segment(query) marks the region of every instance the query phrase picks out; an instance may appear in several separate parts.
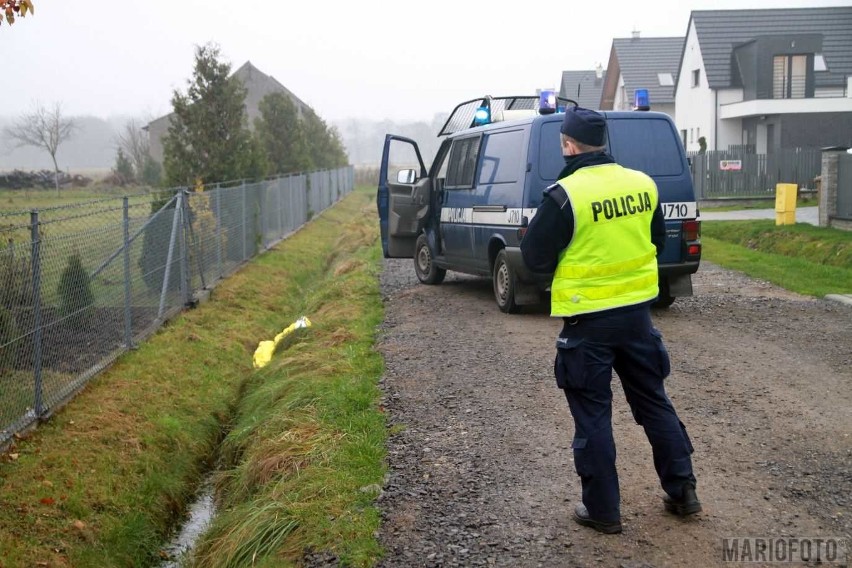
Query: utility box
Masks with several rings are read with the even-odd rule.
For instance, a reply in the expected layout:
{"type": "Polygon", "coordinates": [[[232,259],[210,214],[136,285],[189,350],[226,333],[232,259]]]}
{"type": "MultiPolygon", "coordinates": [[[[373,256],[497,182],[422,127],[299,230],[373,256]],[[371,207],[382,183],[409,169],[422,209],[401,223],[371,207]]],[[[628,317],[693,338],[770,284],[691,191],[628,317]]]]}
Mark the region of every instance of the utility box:
{"type": "Polygon", "coordinates": [[[776,219],[776,225],[795,224],[795,217],[797,193],[798,188],[797,184],[781,183],[776,185],[776,201],[775,205],[776,219]]]}

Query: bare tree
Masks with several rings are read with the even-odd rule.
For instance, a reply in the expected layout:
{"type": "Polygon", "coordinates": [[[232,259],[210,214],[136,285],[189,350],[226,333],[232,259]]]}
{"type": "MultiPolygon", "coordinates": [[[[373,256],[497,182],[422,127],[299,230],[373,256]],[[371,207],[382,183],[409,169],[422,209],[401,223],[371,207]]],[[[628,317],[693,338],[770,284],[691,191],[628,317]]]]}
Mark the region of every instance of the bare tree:
{"type": "Polygon", "coordinates": [[[62,115],[60,103],[55,103],[50,109],[37,102],[35,110],[30,113],[22,115],[12,126],[4,129],[6,135],[16,141],[18,147],[31,146],[46,149],[50,155],[54,164],[55,184],[58,195],[59,193],[59,170],[56,158],[56,154],[61,143],[71,137],[76,126],[74,121],[62,115]]]}
{"type": "Polygon", "coordinates": [[[150,159],[150,150],[149,141],[147,133],[143,131],[141,123],[134,118],[126,123],[123,130],[117,135],[117,145],[131,161],[136,179],[139,180],[145,167],[146,160],[150,159]]]}

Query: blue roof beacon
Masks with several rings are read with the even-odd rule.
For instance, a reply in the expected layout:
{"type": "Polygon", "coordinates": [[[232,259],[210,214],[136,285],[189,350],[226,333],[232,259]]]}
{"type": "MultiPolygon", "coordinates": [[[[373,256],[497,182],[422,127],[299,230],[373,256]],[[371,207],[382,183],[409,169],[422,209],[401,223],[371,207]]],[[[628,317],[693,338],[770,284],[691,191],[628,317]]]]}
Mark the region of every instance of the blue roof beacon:
{"type": "Polygon", "coordinates": [[[481,106],[476,109],[474,116],[474,125],[478,126],[488,124],[491,122],[491,111],[489,106],[481,106]]]}
{"type": "Polygon", "coordinates": [[[634,103],[633,110],[638,111],[650,111],[650,104],[648,90],[646,89],[636,89],[634,92],[634,103]]]}
{"type": "Polygon", "coordinates": [[[556,91],[552,90],[541,90],[539,97],[539,114],[543,115],[555,113],[557,109],[556,91]]]}

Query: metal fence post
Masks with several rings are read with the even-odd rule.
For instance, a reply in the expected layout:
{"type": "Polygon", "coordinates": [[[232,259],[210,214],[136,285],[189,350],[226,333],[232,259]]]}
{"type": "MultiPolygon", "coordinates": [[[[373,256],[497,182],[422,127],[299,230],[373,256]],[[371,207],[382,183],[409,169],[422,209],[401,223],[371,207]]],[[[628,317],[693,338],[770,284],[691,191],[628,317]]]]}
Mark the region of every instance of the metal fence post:
{"type": "Polygon", "coordinates": [[[291,174],[287,179],[287,198],[288,204],[287,223],[287,232],[294,230],[295,222],[296,208],[295,210],[294,197],[293,177],[291,174]]]}
{"type": "Polygon", "coordinates": [[[246,248],[247,226],[248,221],[246,211],[246,185],[244,180],[241,185],[242,207],[242,256],[241,260],[244,261],[246,260],[246,248]]]}
{"type": "Polygon", "coordinates": [[[216,233],[216,244],[217,279],[222,279],[222,232],[221,227],[222,223],[221,216],[221,190],[215,188],[215,201],[216,233]]]}
{"type": "Polygon", "coordinates": [[[34,403],[34,412],[36,417],[42,416],[43,412],[42,371],[42,339],[41,306],[41,286],[40,281],[41,277],[39,216],[37,210],[31,210],[31,231],[32,253],[31,263],[32,275],[33,305],[33,322],[34,330],[33,337],[34,403]]]}
{"type": "Polygon", "coordinates": [[[284,235],[284,207],[281,203],[281,195],[284,191],[284,185],[281,181],[281,178],[277,178],[279,179],[275,182],[275,187],[277,191],[275,193],[276,197],[276,201],[278,201],[278,239],[282,238],[284,235]]]}
{"type": "Polygon", "coordinates": [[[164,273],[164,277],[161,292],[160,303],[158,313],[158,318],[161,318],[165,310],[165,305],[169,282],[175,244],[176,234],[178,230],[178,225],[180,213],[182,209],[182,205],[183,195],[181,191],[176,196],[176,202],[171,234],[164,273]]]}
{"type": "MultiPolygon", "coordinates": [[[[258,219],[258,223],[259,227],[255,227],[256,231],[259,230],[260,238],[260,250],[266,249],[268,243],[266,233],[267,229],[266,225],[265,206],[267,200],[268,188],[268,182],[258,182],[253,184],[254,192],[258,194],[255,202],[261,204],[256,214],[258,219]]],[[[257,233],[255,233],[255,242],[257,242],[257,233]]],[[[253,255],[258,253],[260,251],[254,251],[253,255]]]]}
{"type": "Polygon", "coordinates": [[[178,235],[179,239],[180,269],[180,289],[182,302],[185,306],[189,301],[191,284],[189,280],[190,276],[189,265],[189,239],[186,237],[189,230],[190,221],[188,213],[188,206],[189,197],[188,192],[183,192],[184,198],[180,201],[181,209],[180,215],[181,225],[181,229],[178,235]]]}
{"type": "Polygon", "coordinates": [[[127,349],[132,349],[132,329],[131,306],[130,258],[129,217],[129,199],[126,195],[123,199],[123,216],[124,260],[124,273],[125,335],[125,342],[127,349]]]}

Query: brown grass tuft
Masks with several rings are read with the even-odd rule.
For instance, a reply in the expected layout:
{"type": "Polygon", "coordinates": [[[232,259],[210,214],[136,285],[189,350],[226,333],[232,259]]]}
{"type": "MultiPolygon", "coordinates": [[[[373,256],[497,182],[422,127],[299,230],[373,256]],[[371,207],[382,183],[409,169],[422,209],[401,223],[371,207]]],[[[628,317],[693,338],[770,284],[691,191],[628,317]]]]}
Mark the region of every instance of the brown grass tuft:
{"type": "Polygon", "coordinates": [[[335,268],[334,273],[334,277],[338,277],[345,274],[352,272],[360,268],[364,265],[363,261],[350,260],[346,260],[335,268]]]}
{"type": "Polygon", "coordinates": [[[325,438],[317,423],[310,419],[308,421],[289,428],[275,438],[268,439],[258,445],[247,460],[246,480],[247,486],[264,486],[272,480],[297,472],[307,466],[311,461],[311,455],[319,440],[325,438]]]}
{"type": "Polygon", "coordinates": [[[338,328],[331,334],[330,338],[330,342],[331,346],[338,346],[351,341],[355,341],[358,337],[345,328],[338,328]]]}

